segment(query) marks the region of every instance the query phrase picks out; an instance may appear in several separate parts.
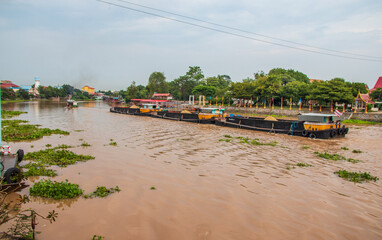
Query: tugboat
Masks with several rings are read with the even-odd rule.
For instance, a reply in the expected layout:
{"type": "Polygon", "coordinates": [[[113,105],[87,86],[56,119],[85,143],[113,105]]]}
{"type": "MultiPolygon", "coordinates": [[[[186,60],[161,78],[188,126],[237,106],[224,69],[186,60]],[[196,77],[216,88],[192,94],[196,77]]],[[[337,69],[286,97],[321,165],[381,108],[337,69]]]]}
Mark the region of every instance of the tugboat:
{"type": "Polygon", "coordinates": [[[271,133],[280,133],[299,136],[307,137],[315,139],[315,138],[326,139],[337,137],[343,137],[348,133],[349,129],[344,126],[341,127],[341,118],[333,114],[306,113],[298,115],[298,121],[278,119],[271,117],[264,118],[252,117],[245,117],[237,115],[231,115],[225,118],[216,120],[215,124],[222,126],[226,126],[231,127],[270,132],[271,133]]]}

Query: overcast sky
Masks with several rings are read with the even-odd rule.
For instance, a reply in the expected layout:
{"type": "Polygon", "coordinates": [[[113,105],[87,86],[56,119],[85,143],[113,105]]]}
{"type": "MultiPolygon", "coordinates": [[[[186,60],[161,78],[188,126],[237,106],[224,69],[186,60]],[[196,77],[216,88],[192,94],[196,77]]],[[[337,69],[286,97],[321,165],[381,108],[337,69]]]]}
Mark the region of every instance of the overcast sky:
{"type": "MultiPolygon", "coordinates": [[[[206,77],[224,74],[231,76],[233,81],[240,81],[262,70],[266,72],[275,67],[290,68],[306,73],[309,78],[329,80],[335,77],[340,77],[352,82],[366,82],[372,89],[378,77],[382,75],[382,1],[376,0],[235,0],[129,0],[132,2],[223,25],[273,37],[329,49],[380,58],[372,58],[380,61],[366,61],[336,57],[306,52],[252,40],[188,25],[91,0],[0,0],[0,80],[10,80],[19,85],[32,85],[35,76],[39,76],[43,85],[61,85],[66,83],[79,87],[88,85],[100,90],[126,89],[133,81],[146,86],[150,74],[155,71],[164,72],[168,82],[185,74],[190,66],[200,66],[206,77]]],[[[103,0],[118,4],[249,37],[316,51],[324,51],[274,40],[186,19],[138,7],[116,0],[103,0]]],[[[361,56],[349,55],[353,57],[366,58],[361,56]]]]}

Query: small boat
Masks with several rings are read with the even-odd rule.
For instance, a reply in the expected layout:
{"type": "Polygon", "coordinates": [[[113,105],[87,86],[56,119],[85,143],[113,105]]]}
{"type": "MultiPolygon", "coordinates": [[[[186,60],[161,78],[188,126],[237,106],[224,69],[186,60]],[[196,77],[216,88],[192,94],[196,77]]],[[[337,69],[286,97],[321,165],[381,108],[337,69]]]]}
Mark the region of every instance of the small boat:
{"type": "Polygon", "coordinates": [[[252,117],[245,117],[233,115],[222,119],[217,119],[215,122],[216,125],[231,127],[262,131],[273,133],[280,133],[305,137],[314,138],[327,139],[337,137],[343,137],[348,133],[349,129],[344,126],[346,125],[341,126],[341,118],[333,114],[306,113],[298,115],[298,121],[278,119],[271,117],[264,118],[252,117]]]}
{"type": "Polygon", "coordinates": [[[68,100],[67,101],[67,107],[69,108],[73,108],[78,107],[78,105],[76,101],[71,99],[70,99],[68,100]]]}

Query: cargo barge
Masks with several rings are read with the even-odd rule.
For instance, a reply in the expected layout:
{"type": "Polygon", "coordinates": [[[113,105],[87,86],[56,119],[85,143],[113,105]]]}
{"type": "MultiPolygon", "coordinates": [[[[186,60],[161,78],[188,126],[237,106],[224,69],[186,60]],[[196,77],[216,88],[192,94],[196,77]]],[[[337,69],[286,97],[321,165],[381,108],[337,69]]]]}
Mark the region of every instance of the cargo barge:
{"type": "Polygon", "coordinates": [[[149,111],[142,111],[142,108],[114,107],[109,111],[118,113],[136,115],[147,116],[172,120],[209,124],[214,124],[221,126],[261,131],[272,133],[278,133],[312,138],[327,139],[340,137],[344,137],[348,133],[349,129],[345,125],[341,125],[341,118],[333,114],[309,113],[298,114],[298,120],[291,120],[277,119],[270,116],[266,118],[252,117],[246,117],[238,115],[232,115],[228,116],[224,113],[224,109],[212,108],[202,108],[197,111],[191,112],[186,110],[182,111],[172,111],[161,109],[153,109],[149,111]]]}

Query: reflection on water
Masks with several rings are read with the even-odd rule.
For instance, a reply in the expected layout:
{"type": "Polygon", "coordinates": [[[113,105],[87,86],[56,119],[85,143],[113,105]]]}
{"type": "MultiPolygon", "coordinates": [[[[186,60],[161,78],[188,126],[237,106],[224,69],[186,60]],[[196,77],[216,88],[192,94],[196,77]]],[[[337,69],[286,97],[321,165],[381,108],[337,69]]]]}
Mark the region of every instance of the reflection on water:
{"type": "Polygon", "coordinates": [[[107,105],[100,102],[79,103],[79,108],[67,110],[64,102],[10,103],[3,108],[29,112],[18,117],[49,128],[57,128],[69,131],[69,136],[54,135],[29,143],[15,143],[13,149],[23,148],[27,152],[43,149],[46,144],[58,145],[63,144],[78,146],[83,141],[92,145],[86,148],[78,147],[71,149],[77,153],[94,155],[96,159],[59,169],[54,181],[68,180],[79,185],[87,193],[94,191],[97,186],[120,187],[121,191],[103,199],[87,199],[79,198],[73,201],[47,201],[36,198],[27,206],[45,212],[58,208],[59,214],[57,222],[42,229],[41,239],[88,239],[95,234],[104,236],[108,239],[363,239],[382,239],[382,200],[381,181],[358,184],[344,181],[332,173],[337,170],[366,171],[382,179],[382,170],[380,142],[382,134],[380,126],[369,126],[358,129],[352,126],[347,138],[331,140],[315,140],[284,135],[272,135],[267,133],[151,118],[110,113],[107,105]],[[278,141],[276,146],[257,146],[236,142],[219,142],[226,134],[236,137],[260,138],[260,142],[278,141]],[[317,158],[315,151],[341,154],[349,158],[356,158],[363,161],[355,164],[343,161],[333,161],[317,158]],[[302,168],[295,165],[301,161],[313,166],[302,168]],[[117,142],[117,146],[109,146],[110,139],[117,142]],[[363,153],[352,153],[352,149],[361,149],[363,153]],[[341,150],[345,145],[350,151],[341,150]],[[309,146],[309,150],[302,147],[309,146]]]}

